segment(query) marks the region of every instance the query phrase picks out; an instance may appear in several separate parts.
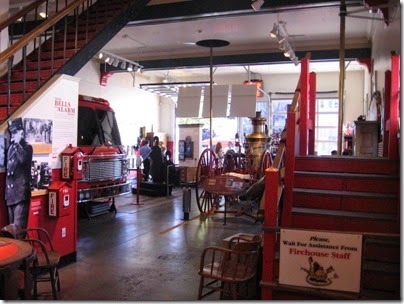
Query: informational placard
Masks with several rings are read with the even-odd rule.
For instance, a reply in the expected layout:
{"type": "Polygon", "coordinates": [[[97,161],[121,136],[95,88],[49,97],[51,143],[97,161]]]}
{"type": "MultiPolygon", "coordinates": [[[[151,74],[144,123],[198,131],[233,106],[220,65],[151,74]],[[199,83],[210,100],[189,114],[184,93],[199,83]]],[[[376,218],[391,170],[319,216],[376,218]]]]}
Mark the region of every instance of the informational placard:
{"type": "Polygon", "coordinates": [[[362,235],[343,233],[322,232],[317,231],[303,230],[281,229],[280,236],[280,262],[279,283],[289,285],[353,292],[360,292],[360,287],[362,246],[362,235]]]}

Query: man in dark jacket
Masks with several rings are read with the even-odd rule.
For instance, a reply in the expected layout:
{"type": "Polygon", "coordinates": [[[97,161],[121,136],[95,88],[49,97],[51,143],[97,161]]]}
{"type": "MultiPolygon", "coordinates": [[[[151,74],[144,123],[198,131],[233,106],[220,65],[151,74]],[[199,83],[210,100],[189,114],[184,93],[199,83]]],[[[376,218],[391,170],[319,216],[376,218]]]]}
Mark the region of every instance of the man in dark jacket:
{"type": "Polygon", "coordinates": [[[21,117],[8,122],[10,135],[10,145],[7,152],[6,184],[5,195],[6,202],[8,209],[9,223],[18,225],[23,228],[27,228],[29,210],[31,195],[31,189],[30,185],[31,175],[31,165],[33,153],[32,147],[25,139],[23,125],[21,117]]]}

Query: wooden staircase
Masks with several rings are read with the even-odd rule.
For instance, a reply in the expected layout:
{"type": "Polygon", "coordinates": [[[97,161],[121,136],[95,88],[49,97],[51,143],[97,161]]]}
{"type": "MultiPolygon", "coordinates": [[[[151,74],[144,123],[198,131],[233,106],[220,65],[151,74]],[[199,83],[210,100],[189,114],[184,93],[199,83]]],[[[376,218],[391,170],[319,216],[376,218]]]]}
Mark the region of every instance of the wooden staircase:
{"type": "MultiPolygon", "coordinates": [[[[386,102],[390,108],[388,116],[389,136],[385,135],[383,158],[363,158],[352,156],[314,156],[314,121],[309,109],[314,109],[312,102],[316,98],[312,89],[315,85],[315,74],[308,72],[308,58],[302,59],[301,65],[302,71],[295,93],[294,99],[288,110],[286,125],[273,167],[266,170],[265,177],[263,240],[263,265],[261,284],[261,300],[401,300],[401,285],[400,260],[401,256],[400,217],[400,158],[397,147],[398,145],[396,124],[398,103],[399,57],[392,55],[392,68],[395,81],[391,81],[391,96],[386,102]],[[295,280],[288,280],[299,272],[289,273],[282,279],[295,285],[282,284],[279,280],[281,260],[284,272],[290,270],[285,266],[291,256],[285,253],[281,256],[281,231],[293,234],[297,232],[332,235],[337,238],[354,235],[361,239],[360,270],[354,274],[360,277],[360,283],[356,280],[359,290],[345,288],[335,288],[308,283],[300,276],[295,280]]],[[[345,282],[351,278],[350,269],[344,271],[345,282]]],[[[334,262],[326,256],[322,261],[328,263],[334,262]]],[[[359,263],[355,259],[354,264],[359,267],[359,263]]],[[[299,250],[293,242],[294,249],[299,250]]]]}
{"type": "MultiPolygon", "coordinates": [[[[139,13],[147,4],[151,0],[125,0],[115,1],[101,0],[95,1],[75,0],[29,32],[24,34],[19,40],[11,40],[11,46],[0,54],[0,63],[8,64],[8,70],[0,79],[0,124],[2,124],[38,90],[56,74],[64,74],[73,76],[90,60],[95,56],[97,52],[125,26],[127,22],[139,13]],[[15,58],[23,58],[18,62],[13,62],[15,58]],[[37,42],[44,38],[42,44],[37,42]]],[[[0,30],[18,23],[17,19],[24,18],[29,12],[28,8],[0,23],[0,30]]],[[[36,1],[37,6],[42,5],[41,1],[36,1]]],[[[32,11],[37,8],[33,6],[32,11]]]]}
{"type": "Polygon", "coordinates": [[[334,230],[341,231],[373,232],[378,233],[400,233],[400,219],[399,215],[400,205],[400,177],[398,160],[378,159],[362,159],[350,157],[317,157],[307,156],[305,157],[296,157],[295,166],[293,192],[292,219],[291,226],[297,228],[334,230]]]}
{"type": "MultiPolygon", "coordinates": [[[[264,267],[261,284],[263,299],[282,300],[396,300],[400,299],[401,286],[400,261],[401,257],[400,218],[400,160],[391,160],[383,158],[329,157],[305,156],[296,156],[295,165],[292,201],[289,217],[283,217],[290,219],[287,223],[281,222],[277,228],[277,214],[267,216],[263,226],[264,235],[264,267]],[[280,236],[279,232],[282,228],[314,231],[327,231],[335,233],[344,233],[362,234],[361,284],[359,293],[285,285],[279,283],[279,260],[280,236]],[[269,256],[272,261],[270,271],[265,266],[265,261],[269,256]]],[[[272,184],[278,179],[276,171],[272,177],[266,176],[272,184]]],[[[280,212],[289,212],[280,206],[280,212]]]]}

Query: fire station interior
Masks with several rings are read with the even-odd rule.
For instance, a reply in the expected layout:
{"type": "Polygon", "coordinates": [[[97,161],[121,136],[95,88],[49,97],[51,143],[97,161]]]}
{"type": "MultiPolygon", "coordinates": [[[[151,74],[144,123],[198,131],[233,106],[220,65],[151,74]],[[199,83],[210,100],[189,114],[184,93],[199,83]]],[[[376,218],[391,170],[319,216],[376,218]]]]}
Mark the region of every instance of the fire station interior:
{"type": "Polygon", "coordinates": [[[400,101],[401,6],[398,0],[287,1],[283,3],[266,0],[197,1],[193,0],[114,0],[0,0],[0,297],[5,300],[126,301],[313,300],[401,300],[401,174],[400,101]]]}

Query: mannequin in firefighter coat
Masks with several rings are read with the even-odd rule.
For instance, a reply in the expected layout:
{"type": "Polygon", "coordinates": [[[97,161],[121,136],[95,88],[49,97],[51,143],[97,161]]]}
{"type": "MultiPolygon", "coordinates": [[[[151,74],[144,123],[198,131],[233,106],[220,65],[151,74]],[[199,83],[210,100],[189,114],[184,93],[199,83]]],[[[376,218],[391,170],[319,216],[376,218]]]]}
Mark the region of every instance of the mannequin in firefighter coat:
{"type": "Polygon", "coordinates": [[[10,135],[10,145],[7,151],[6,177],[5,198],[8,209],[9,223],[12,224],[16,224],[23,228],[27,228],[29,210],[31,195],[31,189],[30,185],[31,177],[31,165],[33,153],[32,146],[25,140],[22,119],[18,118],[8,122],[10,135]]]}

